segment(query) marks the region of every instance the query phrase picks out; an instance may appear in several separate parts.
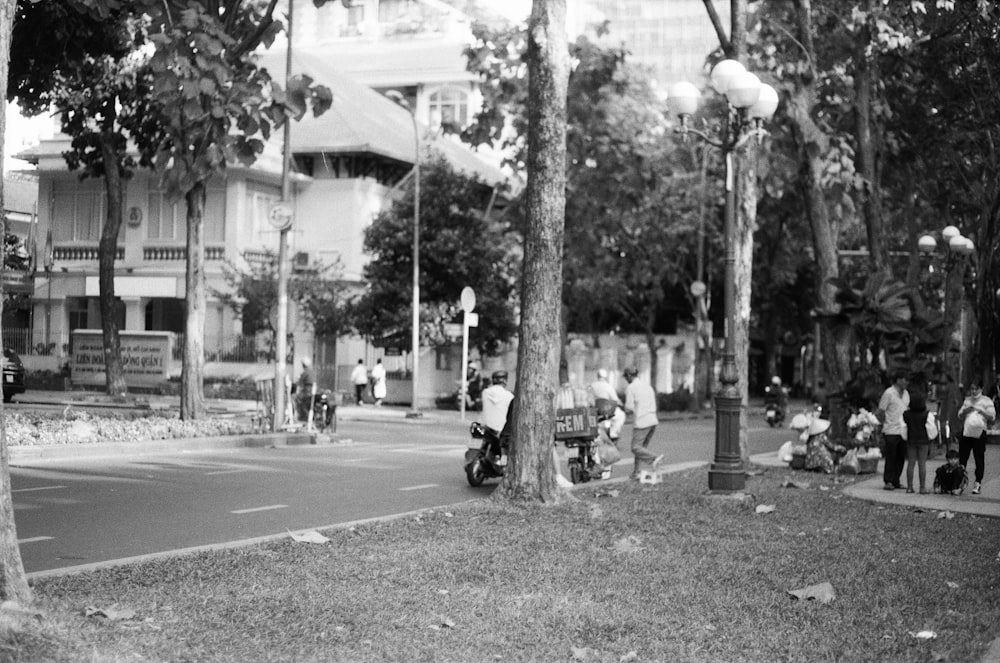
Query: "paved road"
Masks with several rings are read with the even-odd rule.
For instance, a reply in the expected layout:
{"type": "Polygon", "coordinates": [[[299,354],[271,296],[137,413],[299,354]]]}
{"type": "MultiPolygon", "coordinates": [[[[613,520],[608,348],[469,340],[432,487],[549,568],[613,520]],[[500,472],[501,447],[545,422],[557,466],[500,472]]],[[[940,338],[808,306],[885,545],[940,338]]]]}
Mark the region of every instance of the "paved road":
{"type": "MultiPolygon", "coordinates": [[[[20,551],[28,572],[76,566],[146,554],[266,536],[450,504],[488,495],[496,481],[475,489],[466,483],[461,466],[468,436],[466,423],[447,418],[433,422],[343,421],[338,432],[352,444],[247,449],[93,459],[12,462],[11,472],[20,551]]],[[[665,463],[711,461],[714,445],[714,425],[711,419],[662,422],[650,448],[666,454],[665,463]]],[[[788,430],[750,429],[751,454],[775,450],[788,436],[788,430]]],[[[614,472],[619,477],[628,472],[632,461],[623,443],[625,456],[614,472]]]]}

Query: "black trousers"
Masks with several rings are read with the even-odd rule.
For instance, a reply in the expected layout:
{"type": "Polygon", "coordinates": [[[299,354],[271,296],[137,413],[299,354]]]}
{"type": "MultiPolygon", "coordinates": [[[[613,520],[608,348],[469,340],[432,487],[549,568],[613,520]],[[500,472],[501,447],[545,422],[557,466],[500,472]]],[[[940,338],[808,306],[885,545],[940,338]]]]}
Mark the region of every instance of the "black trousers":
{"type": "Polygon", "coordinates": [[[984,432],[980,437],[976,438],[960,436],[959,445],[959,462],[964,467],[966,467],[971,453],[975,461],[975,481],[982,482],[984,475],[984,466],[986,442],[986,433],[984,432]]]}
{"type": "Polygon", "coordinates": [[[885,452],[883,476],[883,482],[896,486],[900,486],[900,480],[906,459],[906,444],[901,435],[896,435],[886,434],[884,438],[885,452]]]}

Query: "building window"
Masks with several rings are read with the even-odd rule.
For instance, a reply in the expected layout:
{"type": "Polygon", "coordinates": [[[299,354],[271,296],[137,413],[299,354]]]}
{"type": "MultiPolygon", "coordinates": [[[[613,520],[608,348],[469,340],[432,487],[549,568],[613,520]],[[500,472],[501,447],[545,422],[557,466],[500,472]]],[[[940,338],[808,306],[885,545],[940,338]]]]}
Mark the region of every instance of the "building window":
{"type": "Polygon", "coordinates": [[[435,348],[435,369],[439,371],[453,371],[452,355],[450,347],[435,348]]]}
{"type": "Polygon", "coordinates": [[[106,209],[105,194],[98,184],[75,182],[55,182],[53,188],[53,204],[52,217],[53,239],[57,241],[78,241],[95,242],[99,241],[106,209]]]}
{"type": "Polygon", "coordinates": [[[467,124],[468,114],[468,95],[465,91],[454,88],[447,88],[433,92],[429,98],[429,107],[432,124],[438,124],[442,126],[450,125],[456,128],[462,128],[467,124]]]}
{"type": "Polygon", "coordinates": [[[269,246],[273,243],[275,228],[270,224],[269,217],[272,206],[281,201],[281,192],[279,187],[273,187],[258,183],[248,183],[246,203],[246,218],[249,222],[254,244],[269,246]]]}
{"type": "MultiPolygon", "coordinates": [[[[147,229],[147,238],[151,240],[176,241],[186,238],[186,202],[182,200],[172,205],[160,191],[150,191],[149,196],[149,207],[147,229]]],[[[223,241],[225,222],[225,192],[223,188],[211,187],[207,191],[204,213],[204,233],[206,241],[223,241]]]]}

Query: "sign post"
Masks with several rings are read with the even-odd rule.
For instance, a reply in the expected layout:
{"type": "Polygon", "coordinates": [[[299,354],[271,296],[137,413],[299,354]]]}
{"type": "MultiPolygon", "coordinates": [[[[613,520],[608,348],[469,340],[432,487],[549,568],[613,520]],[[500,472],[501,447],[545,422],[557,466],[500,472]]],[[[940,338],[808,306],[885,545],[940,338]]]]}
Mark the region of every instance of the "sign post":
{"type": "Polygon", "coordinates": [[[468,383],[467,371],[469,348],[469,327],[478,325],[478,315],[472,312],[476,304],[476,298],[474,290],[468,286],[463,288],[461,295],[461,304],[463,311],[463,339],[461,373],[462,377],[461,381],[460,398],[460,415],[461,421],[465,422],[465,414],[468,383]],[[475,316],[475,324],[470,324],[470,317],[475,316]]]}

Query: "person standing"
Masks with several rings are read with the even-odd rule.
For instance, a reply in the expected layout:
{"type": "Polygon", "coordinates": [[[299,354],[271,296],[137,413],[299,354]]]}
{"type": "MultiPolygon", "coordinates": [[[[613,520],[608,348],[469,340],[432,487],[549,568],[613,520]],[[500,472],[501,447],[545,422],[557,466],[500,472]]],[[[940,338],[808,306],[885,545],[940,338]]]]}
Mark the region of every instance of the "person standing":
{"type": "Polygon", "coordinates": [[[974,458],[976,464],[975,471],[975,478],[971,494],[976,495],[980,494],[984,473],[986,434],[987,428],[996,419],[996,411],[993,401],[983,394],[981,382],[974,380],[970,383],[969,395],[964,401],[958,413],[959,418],[963,421],[963,428],[959,443],[959,463],[966,468],[970,453],[974,458]]]}
{"type": "Polygon", "coordinates": [[[371,372],[372,391],[376,406],[380,407],[387,394],[386,373],[385,369],[382,363],[382,359],[380,357],[376,362],[371,372]]]}
{"type": "Polygon", "coordinates": [[[625,368],[624,377],[628,383],[625,394],[625,411],[634,415],[631,447],[634,458],[634,464],[632,478],[638,478],[640,465],[648,462],[655,468],[662,459],[663,455],[657,455],[648,450],[648,446],[656,429],[658,422],[656,398],[653,388],[648,384],[637,380],[638,372],[634,367],[625,368]]]}
{"type": "Polygon", "coordinates": [[[907,493],[914,493],[913,483],[914,465],[918,467],[919,490],[921,495],[930,493],[926,486],[926,465],[930,444],[930,439],[927,432],[927,425],[928,419],[931,415],[926,408],[926,400],[923,394],[918,392],[912,396],[909,408],[903,415],[907,433],[905,441],[907,463],[906,467],[907,493]]]}
{"type": "Polygon", "coordinates": [[[882,432],[885,446],[883,477],[885,491],[902,488],[900,481],[906,456],[906,449],[903,437],[904,426],[903,413],[909,408],[910,398],[907,388],[908,379],[905,373],[897,372],[893,374],[893,382],[883,393],[880,399],[876,415],[883,424],[882,432]]]}
{"type": "Polygon", "coordinates": [[[309,411],[312,406],[313,395],[315,387],[315,374],[312,367],[312,360],[308,357],[301,358],[301,371],[298,378],[295,389],[296,393],[297,416],[300,421],[307,421],[309,411]]]}
{"type": "Polygon", "coordinates": [[[359,358],[357,364],[352,371],[350,378],[354,387],[357,405],[361,406],[363,403],[363,394],[369,380],[368,373],[363,360],[359,358]]]}

